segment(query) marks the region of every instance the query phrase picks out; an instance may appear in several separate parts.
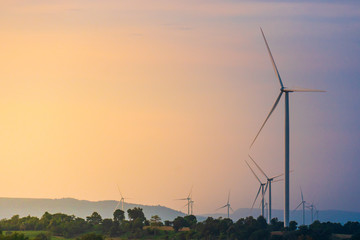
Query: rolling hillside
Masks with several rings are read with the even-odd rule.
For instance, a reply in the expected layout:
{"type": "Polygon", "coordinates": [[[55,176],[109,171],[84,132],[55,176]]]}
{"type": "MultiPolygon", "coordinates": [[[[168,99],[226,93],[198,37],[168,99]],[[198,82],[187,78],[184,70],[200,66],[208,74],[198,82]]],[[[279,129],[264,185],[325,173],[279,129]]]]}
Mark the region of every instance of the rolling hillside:
{"type": "MultiPolygon", "coordinates": [[[[114,209],[117,204],[117,201],[110,200],[104,201],[95,201],[79,200],[71,198],[55,199],[41,199],[19,198],[0,198],[0,219],[9,218],[17,214],[21,216],[26,216],[28,215],[40,217],[47,211],[50,213],[63,213],[83,218],[90,215],[95,211],[99,213],[104,218],[112,218],[114,209]]],[[[125,203],[124,206],[125,213],[129,208],[140,207],[143,209],[145,215],[148,219],[154,215],[159,215],[162,220],[172,220],[178,216],[184,216],[184,213],[162,206],[151,206],[127,203],[125,203]]]]}

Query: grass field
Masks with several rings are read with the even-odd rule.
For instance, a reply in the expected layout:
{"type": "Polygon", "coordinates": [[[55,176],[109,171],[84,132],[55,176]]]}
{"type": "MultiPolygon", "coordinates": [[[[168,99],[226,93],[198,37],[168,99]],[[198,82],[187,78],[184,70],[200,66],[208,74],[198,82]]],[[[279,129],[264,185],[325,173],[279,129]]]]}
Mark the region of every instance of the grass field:
{"type": "MultiPolygon", "coordinates": [[[[30,240],[35,238],[38,234],[42,233],[46,234],[49,232],[45,231],[6,231],[2,233],[5,234],[5,235],[10,233],[14,233],[15,232],[24,234],[27,238],[28,236],[30,240]]],[[[73,240],[71,239],[67,239],[63,237],[55,236],[51,236],[51,240],[73,240]]]]}

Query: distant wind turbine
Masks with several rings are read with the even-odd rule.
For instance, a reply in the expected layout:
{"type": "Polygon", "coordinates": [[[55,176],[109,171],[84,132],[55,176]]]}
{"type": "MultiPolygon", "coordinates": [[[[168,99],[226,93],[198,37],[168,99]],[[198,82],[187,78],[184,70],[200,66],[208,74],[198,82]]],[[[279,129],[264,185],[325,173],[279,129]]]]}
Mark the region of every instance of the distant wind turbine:
{"type": "Polygon", "coordinates": [[[176,199],[177,200],[187,200],[187,204],[184,206],[187,206],[188,209],[187,214],[188,215],[192,214],[192,205],[193,203],[192,198],[191,194],[192,196],[192,188],[194,187],[191,187],[191,189],[187,197],[186,198],[176,199]]]}
{"type": "Polygon", "coordinates": [[[312,224],[314,222],[314,208],[316,212],[315,213],[316,214],[318,214],[318,210],[317,210],[315,205],[312,203],[310,205],[306,206],[309,210],[310,208],[311,214],[311,222],[312,224]]]}
{"type": "Polygon", "coordinates": [[[262,182],[252,169],[249,164],[246,160],[244,160],[245,162],[248,166],[253,174],[260,184],[258,192],[256,196],[252,205],[251,210],[252,210],[259,195],[259,194],[261,190],[262,195],[261,206],[261,216],[265,217],[264,216],[264,187],[266,184],[262,182]]]}
{"type": "Polygon", "coordinates": [[[272,215],[272,195],[271,197],[272,191],[271,193],[272,188],[271,188],[273,180],[274,182],[281,181],[279,180],[274,181],[275,179],[284,175],[284,174],[277,175],[269,178],[256,162],[249,154],[249,157],[256,166],[265,177],[266,177],[267,181],[267,182],[264,194],[265,194],[268,188],[269,193],[268,200],[268,223],[270,223],[272,215]]]}
{"type": "Polygon", "coordinates": [[[117,185],[118,190],[121,197],[121,198],[115,208],[114,211],[118,208],[121,203],[121,210],[124,211],[124,203],[125,199],[131,199],[129,198],[124,198],[120,190],[119,185],[117,185]]]}
{"type": "Polygon", "coordinates": [[[283,93],[285,94],[285,189],[284,193],[285,197],[284,206],[284,226],[287,227],[289,226],[289,200],[290,202],[289,195],[289,171],[290,151],[289,153],[290,148],[290,144],[289,115],[289,93],[296,92],[326,92],[321,90],[305,89],[298,89],[292,88],[292,89],[284,87],[283,83],[271,52],[264,34],[260,27],[261,32],[269,54],[276,76],[279,81],[280,87],[280,93],[277,98],[274,104],[264,122],[261,127],[250,146],[251,148],[268,120],[273,112],[277,106],[281,98],[283,93]]]}
{"type": "Polygon", "coordinates": [[[227,209],[227,218],[231,218],[229,217],[230,215],[230,209],[234,212],[233,208],[232,210],[229,200],[230,202],[230,190],[228,196],[227,204],[217,209],[216,210],[216,211],[226,207],[227,209]]]}
{"type": "Polygon", "coordinates": [[[303,225],[305,225],[305,206],[306,202],[303,197],[303,193],[301,188],[300,187],[301,193],[301,200],[300,204],[293,210],[296,211],[302,204],[302,217],[303,225]]]}

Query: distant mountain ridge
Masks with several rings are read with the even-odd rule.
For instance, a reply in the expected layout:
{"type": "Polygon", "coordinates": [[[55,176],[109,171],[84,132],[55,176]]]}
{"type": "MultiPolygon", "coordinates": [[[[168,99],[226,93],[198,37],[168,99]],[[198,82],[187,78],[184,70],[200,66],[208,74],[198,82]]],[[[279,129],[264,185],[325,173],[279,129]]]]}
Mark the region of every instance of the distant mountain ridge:
{"type": "MultiPolygon", "coordinates": [[[[114,209],[118,202],[114,200],[97,201],[79,200],[71,198],[53,199],[14,198],[0,198],[0,219],[6,218],[10,218],[14,215],[20,215],[21,217],[30,215],[32,216],[41,217],[46,211],[53,214],[56,213],[64,213],[70,215],[74,215],[78,217],[85,218],[96,211],[104,218],[113,218],[114,209]]],[[[162,220],[172,220],[178,216],[184,216],[184,213],[159,205],[155,206],[127,203],[125,201],[124,206],[125,214],[128,208],[129,209],[136,207],[140,207],[143,209],[145,216],[149,219],[154,215],[160,216],[162,220]]]]}
{"type": "MultiPolygon", "coordinates": [[[[18,215],[21,217],[30,215],[32,216],[41,217],[46,211],[53,214],[56,213],[64,213],[70,215],[74,215],[78,217],[85,218],[96,211],[104,218],[112,218],[115,206],[117,205],[118,201],[113,200],[97,201],[79,200],[71,198],[53,199],[13,198],[0,198],[0,219],[6,218],[10,218],[14,215],[18,215]]],[[[147,219],[150,219],[152,215],[157,215],[161,217],[162,221],[175,219],[178,216],[184,216],[185,214],[167,207],[158,205],[154,206],[128,203],[124,203],[124,208],[125,212],[130,208],[138,207],[142,208],[147,219]]],[[[343,224],[349,221],[360,221],[360,212],[355,212],[335,210],[321,210],[319,213],[319,220],[322,222],[338,222],[343,224]]],[[[252,215],[256,217],[260,215],[260,209],[255,209],[251,212],[249,208],[240,208],[230,215],[230,218],[234,221],[252,215]]],[[[291,219],[296,221],[300,226],[302,223],[302,211],[297,210],[290,213],[291,219]]],[[[221,217],[226,218],[227,214],[205,214],[197,215],[198,220],[201,221],[205,220],[209,216],[216,218],[221,217]]],[[[283,210],[272,209],[272,218],[277,217],[281,222],[283,219],[283,210]]],[[[311,218],[309,209],[306,212],[306,224],[310,224],[311,218]]]]}

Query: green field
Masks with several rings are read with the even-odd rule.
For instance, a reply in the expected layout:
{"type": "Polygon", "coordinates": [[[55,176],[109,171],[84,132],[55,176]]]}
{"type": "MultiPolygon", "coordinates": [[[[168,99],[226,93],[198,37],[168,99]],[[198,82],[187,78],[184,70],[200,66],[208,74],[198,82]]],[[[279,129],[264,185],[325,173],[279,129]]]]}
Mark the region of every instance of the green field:
{"type": "MultiPolygon", "coordinates": [[[[27,238],[28,236],[30,240],[35,238],[38,234],[42,233],[46,234],[49,232],[45,231],[5,231],[2,233],[6,235],[8,234],[18,232],[16,233],[21,233],[25,235],[27,238]]],[[[71,240],[74,238],[70,238],[68,239],[63,237],[57,236],[51,236],[51,240],[71,240]]]]}

